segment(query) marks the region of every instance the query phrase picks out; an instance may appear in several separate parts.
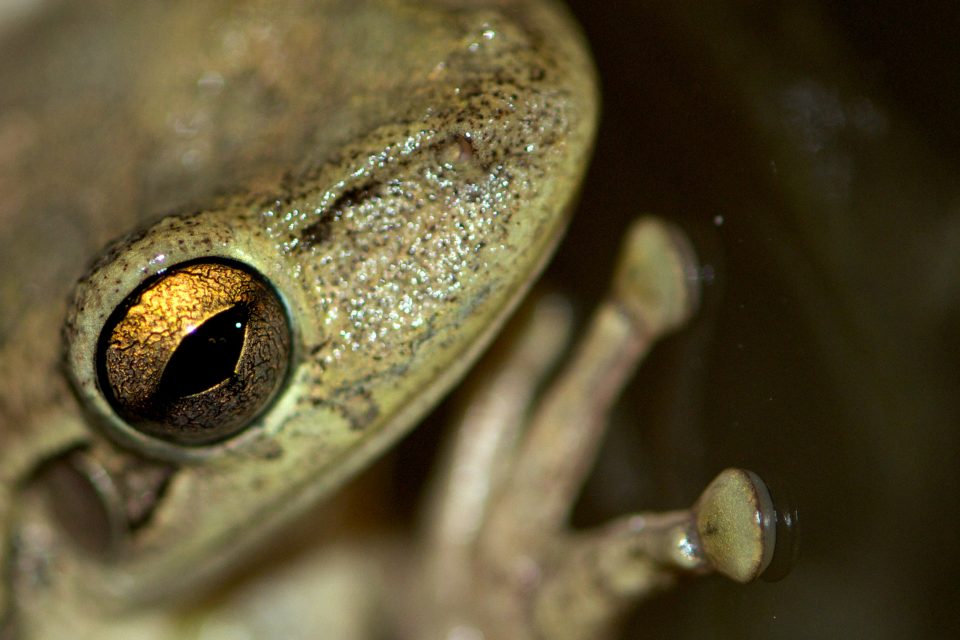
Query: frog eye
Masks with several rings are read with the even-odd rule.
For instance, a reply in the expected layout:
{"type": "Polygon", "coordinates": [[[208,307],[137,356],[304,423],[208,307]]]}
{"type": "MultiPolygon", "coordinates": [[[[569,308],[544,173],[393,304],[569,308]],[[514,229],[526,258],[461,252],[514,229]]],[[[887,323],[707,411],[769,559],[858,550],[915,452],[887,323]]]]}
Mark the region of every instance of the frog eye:
{"type": "Polygon", "coordinates": [[[142,284],[113,312],[100,335],[97,351],[98,383],[115,411],[138,431],[176,444],[201,445],[223,440],[245,429],[268,405],[284,381],[290,360],[291,340],[286,311],[272,288],[257,274],[237,263],[208,260],[177,265],[142,284]]]}

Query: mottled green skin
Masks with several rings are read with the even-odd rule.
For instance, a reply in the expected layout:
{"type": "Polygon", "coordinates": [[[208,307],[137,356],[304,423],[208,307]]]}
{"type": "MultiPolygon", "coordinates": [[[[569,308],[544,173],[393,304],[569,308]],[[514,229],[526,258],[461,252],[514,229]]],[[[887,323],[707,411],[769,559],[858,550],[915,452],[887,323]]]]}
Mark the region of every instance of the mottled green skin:
{"type": "Polygon", "coordinates": [[[93,455],[117,456],[117,446],[176,465],[177,471],[153,517],[109,564],[86,558],[55,542],[41,554],[58,563],[57,580],[37,587],[20,575],[15,598],[43,602],[91,590],[94,601],[122,607],[174,593],[214,577],[286,518],[338,486],[408,429],[466,369],[540,270],[560,233],[589,152],[596,113],[594,78],[579,35],[559,9],[545,2],[349,2],[303,2],[72,3],[37,17],[0,43],[0,305],[0,447],[5,487],[0,506],[5,512],[21,501],[14,487],[43,460],[75,444],[88,444],[93,455]],[[97,389],[94,360],[97,336],[106,317],[139,282],[164,267],[202,256],[230,257],[255,267],[273,283],[292,315],[295,356],[287,386],[268,412],[241,436],[210,447],[181,448],[154,441],[122,424],[97,389]]]}

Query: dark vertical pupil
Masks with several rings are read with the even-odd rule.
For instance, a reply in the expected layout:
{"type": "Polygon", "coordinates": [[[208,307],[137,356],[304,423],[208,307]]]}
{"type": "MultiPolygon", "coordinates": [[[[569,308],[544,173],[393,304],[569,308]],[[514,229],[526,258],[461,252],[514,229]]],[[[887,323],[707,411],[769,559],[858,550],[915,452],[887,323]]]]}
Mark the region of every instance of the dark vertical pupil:
{"type": "Polygon", "coordinates": [[[245,331],[249,314],[244,306],[236,306],[214,316],[183,338],[164,369],[158,389],[159,399],[173,400],[205,391],[222,382],[234,374],[244,343],[245,331]]]}

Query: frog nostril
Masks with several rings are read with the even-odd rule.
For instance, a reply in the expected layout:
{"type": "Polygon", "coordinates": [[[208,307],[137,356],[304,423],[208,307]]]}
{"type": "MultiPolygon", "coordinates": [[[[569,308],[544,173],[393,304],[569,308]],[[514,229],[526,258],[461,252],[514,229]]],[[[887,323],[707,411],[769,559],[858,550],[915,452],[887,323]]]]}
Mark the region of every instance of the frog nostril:
{"type": "Polygon", "coordinates": [[[98,349],[99,385],[119,415],[138,431],[176,443],[194,445],[214,443],[242,431],[263,411],[281,387],[289,365],[291,339],[287,315],[276,294],[259,275],[238,264],[208,260],[177,265],[138,287],[113,314],[101,333],[98,349]]]}

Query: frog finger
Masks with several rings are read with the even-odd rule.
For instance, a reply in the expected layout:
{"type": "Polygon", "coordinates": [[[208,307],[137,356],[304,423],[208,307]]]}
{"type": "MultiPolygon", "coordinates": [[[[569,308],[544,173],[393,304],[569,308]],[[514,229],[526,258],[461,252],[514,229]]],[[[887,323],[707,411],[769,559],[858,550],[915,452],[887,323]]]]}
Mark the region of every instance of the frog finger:
{"type": "Polygon", "coordinates": [[[442,458],[444,465],[434,480],[425,520],[427,527],[423,550],[427,560],[427,583],[438,612],[438,624],[470,602],[473,574],[468,570],[488,512],[490,499],[503,484],[515,459],[515,445],[525,422],[527,411],[543,379],[552,368],[567,343],[572,321],[571,309],[564,299],[556,296],[544,296],[535,300],[519,320],[520,325],[505,343],[499,344],[480,366],[484,375],[472,383],[464,403],[463,415],[451,433],[452,437],[442,458]]]}
{"type": "Polygon", "coordinates": [[[718,573],[738,582],[752,581],[772,571],[783,577],[797,557],[797,514],[795,509],[783,507],[775,502],[765,482],[752,471],[731,468],[723,471],[710,483],[691,509],[661,513],[641,513],[621,518],[595,530],[560,539],[551,550],[534,608],[538,631],[545,637],[573,640],[599,637],[602,630],[612,624],[627,606],[670,587],[681,573],[718,573]],[[571,616],[570,606],[579,610],[571,616]]]}
{"type": "Polygon", "coordinates": [[[785,577],[797,560],[799,549],[799,523],[797,510],[789,502],[776,500],[768,485],[756,474],[751,471],[739,469],[727,469],[717,476],[704,491],[692,511],[695,515],[696,543],[707,562],[714,570],[738,582],[748,582],[761,577],[769,581],[775,581],[785,577]]]}
{"type": "Polygon", "coordinates": [[[502,494],[492,526],[499,531],[504,540],[556,530],[563,524],[593,460],[606,426],[608,412],[638,364],[657,338],[679,326],[696,307],[697,290],[690,286],[687,274],[696,271],[693,253],[680,233],[662,222],[648,218],[637,221],[629,232],[621,254],[614,287],[607,299],[597,310],[571,358],[536,410],[519,455],[524,463],[515,467],[509,491],[502,494]]]}

